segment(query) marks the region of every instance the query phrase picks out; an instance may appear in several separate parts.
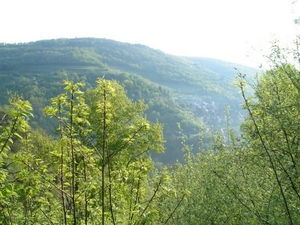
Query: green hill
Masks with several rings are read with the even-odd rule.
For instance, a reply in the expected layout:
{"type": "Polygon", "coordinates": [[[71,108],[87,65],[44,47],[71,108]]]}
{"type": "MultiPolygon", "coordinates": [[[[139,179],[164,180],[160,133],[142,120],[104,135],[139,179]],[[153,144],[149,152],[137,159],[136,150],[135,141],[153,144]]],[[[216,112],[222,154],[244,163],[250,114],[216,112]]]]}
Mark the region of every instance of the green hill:
{"type": "Polygon", "coordinates": [[[201,125],[208,134],[212,130],[222,131],[226,123],[224,116],[224,105],[230,105],[233,126],[237,127],[241,119],[240,98],[238,91],[231,86],[235,72],[233,68],[237,67],[242,71],[249,74],[256,73],[255,69],[218,60],[213,59],[180,57],[167,54],[161,51],[152,49],[144,45],[123,43],[105,39],[84,38],[66,39],[46,40],[28,43],[12,44],[0,44],[0,91],[1,97],[0,104],[4,105],[7,101],[7,91],[15,92],[21,94],[33,104],[35,117],[32,123],[33,127],[40,127],[51,133],[54,132],[51,122],[43,117],[43,108],[50,103],[50,99],[62,91],[62,80],[67,79],[75,81],[85,81],[87,88],[94,86],[96,78],[103,77],[118,80],[126,88],[128,96],[134,100],[143,99],[148,104],[147,117],[152,121],[158,120],[164,124],[164,130],[166,141],[166,153],[156,159],[165,162],[173,162],[181,157],[180,140],[176,123],[180,123],[184,134],[188,135],[188,143],[193,144],[197,147],[198,142],[197,134],[201,125]]]}

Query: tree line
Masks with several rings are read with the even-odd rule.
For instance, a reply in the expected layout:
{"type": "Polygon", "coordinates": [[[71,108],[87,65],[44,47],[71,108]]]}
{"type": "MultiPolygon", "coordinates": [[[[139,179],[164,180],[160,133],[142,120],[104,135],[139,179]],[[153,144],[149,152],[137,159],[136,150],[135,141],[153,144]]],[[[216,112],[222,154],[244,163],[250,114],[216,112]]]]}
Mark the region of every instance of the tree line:
{"type": "MultiPolygon", "coordinates": [[[[243,106],[247,114],[241,126],[241,136],[236,135],[230,125],[230,118],[227,116],[227,135],[213,133],[208,147],[203,148],[204,128],[199,131],[199,151],[195,155],[193,147],[187,143],[188,138],[178,124],[184,158],[184,163],[177,162],[171,165],[156,164],[151,157],[151,151],[162,155],[164,151],[163,124],[149,122],[145,116],[146,104],[142,101],[134,102],[127,97],[123,87],[116,81],[99,78],[95,87],[86,89],[83,82],[64,81],[64,90],[51,100],[51,104],[45,108],[44,113],[56,122],[56,135],[50,136],[38,128],[33,129],[29,125],[29,121],[33,116],[31,104],[18,95],[10,94],[9,105],[1,107],[0,120],[0,197],[0,220],[2,224],[299,224],[300,190],[299,169],[300,87],[299,69],[296,64],[291,63],[278,46],[274,44],[270,58],[270,68],[254,79],[248,80],[246,76],[238,72],[234,83],[239,90],[244,101],[243,106]],[[254,94],[247,92],[250,88],[254,90],[254,94]]],[[[300,59],[297,52],[294,59],[300,59]]]]}

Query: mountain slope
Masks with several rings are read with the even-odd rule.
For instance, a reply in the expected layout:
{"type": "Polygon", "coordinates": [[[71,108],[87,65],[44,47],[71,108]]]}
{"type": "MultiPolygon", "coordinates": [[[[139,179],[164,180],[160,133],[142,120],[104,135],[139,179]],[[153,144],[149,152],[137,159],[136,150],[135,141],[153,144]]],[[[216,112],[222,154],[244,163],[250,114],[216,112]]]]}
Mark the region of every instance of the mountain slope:
{"type": "MultiPolygon", "coordinates": [[[[96,78],[104,76],[108,79],[115,79],[122,83],[127,91],[128,96],[134,100],[143,99],[148,104],[147,117],[153,121],[157,119],[165,125],[166,150],[165,156],[161,156],[158,160],[171,162],[181,157],[180,148],[180,141],[177,130],[177,122],[181,123],[184,133],[188,135],[189,142],[197,146],[198,141],[196,135],[198,131],[198,127],[203,125],[207,129],[221,129],[226,123],[224,119],[224,104],[231,106],[236,127],[239,123],[240,111],[240,98],[236,90],[231,85],[234,74],[230,69],[232,64],[211,59],[178,57],[166,54],[161,51],[152,49],[144,45],[123,43],[105,39],[85,38],[78,39],[67,39],[47,40],[13,45],[9,44],[0,44],[0,91],[1,97],[0,104],[5,104],[7,98],[6,91],[12,91],[21,94],[33,104],[35,116],[33,126],[51,130],[51,123],[43,117],[43,107],[48,104],[50,99],[62,91],[61,81],[65,79],[77,81],[84,80],[87,88],[95,85],[96,78]]],[[[252,73],[254,69],[243,67],[252,73]]]]}

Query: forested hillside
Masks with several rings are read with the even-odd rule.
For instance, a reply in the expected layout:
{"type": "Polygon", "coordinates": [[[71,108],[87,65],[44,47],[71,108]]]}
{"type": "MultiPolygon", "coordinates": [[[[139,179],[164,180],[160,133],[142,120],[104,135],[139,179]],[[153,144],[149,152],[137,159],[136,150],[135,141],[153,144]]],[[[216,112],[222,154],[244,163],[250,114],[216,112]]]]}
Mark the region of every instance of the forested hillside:
{"type": "Polygon", "coordinates": [[[154,122],[157,120],[164,124],[164,135],[166,139],[166,152],[156,160],[165,162],[173,162],[177,159],[182,159],[179,135],[178,123],[180,123],[184,133],[189,136],[188,143],[193,143],[197,150],[199,127],[205,126],[207,133],[225,128],[226,124],[224,117],[224,106],[229,105],[231,109],[232,125],[238,127],[242,119],[240,107],[241,99],[237,92],[232,86],[233,79],[236,73],[234,66],[250,74],[256,73],[254,69],[249,68],[224,62],[220,64],[218,60],[210,60],[209,64],[201,58],[187,58],[169,55],[142,45],[122,43],[111,40],[88,38],[68,39],[47,40],[29,43],[5,44],[0,44],[0,84],[1,104],[7,104],[7,92],[16,92],[32,103],[34,117],[32,123],[33,127],[41,127],[49,133],[53,132],[54,126],[44,117],[43,108],[49,103],[50,99],[62,91],[62,80],[85,81],[85,88],[94,87],[96,80],[100,77],[117,80],[125,87],[128,97],[135,101],[143,99],[148,106],[146,113],[149,120],[154,122]]]}
{"type": "Polygon", "coordinates": [[[210,224],[286,224],[295,225],[300,223],[300,162],[299,145],[300,104],[299,53],[298,48],[285,50],[274,44],[271,50],[269,69],[254,76],[232,70],[227,63],[210,59],[174,57],[142,46],[95,39],[66,40],[45,41],[16,45],[1,45],[1,77],[0,142],[0,223],[5,225],[26,224],[103,224],[179,224],[203,225],[210,224]],[[241,117],[240,134],[236,134],[228,116],[221,114],[224,103],[229,103],[235,113],[240,113],[239,108],[233,108],[240,98],[245,115],[241,117]],[[142,53],[161,55],[151,62],[148,72],[142,73],[145,63],[137,64],[142,58],[142,53]],[[174,63],[183,74],[173,77],[170,69],[156,71],[161,65],[174,63]],[[239,94],[229,87],[231,72],[238,73],[233,83],[239,94]],[[108,55],[107,46],[120,56],[108,55]],[[167,159],[165,165],[159,162],[163,153],[167,159]],[[121,57],[127,53],[129,63],[121,57]],[[182,156],[182,161],[172,162],[182,156]]]}

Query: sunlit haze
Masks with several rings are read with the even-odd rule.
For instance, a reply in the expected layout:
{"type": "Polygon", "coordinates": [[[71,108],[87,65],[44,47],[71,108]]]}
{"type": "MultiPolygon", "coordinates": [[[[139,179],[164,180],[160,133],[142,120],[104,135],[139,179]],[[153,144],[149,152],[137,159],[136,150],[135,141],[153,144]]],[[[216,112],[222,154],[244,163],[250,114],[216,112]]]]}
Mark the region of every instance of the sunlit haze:
{"type": "Polygon", "coordinates": [[[299,1],[293,4],[292,0],[174,0],[87,0],[83,1],[73,0],[3,0],[0,4],[0,21],[1,29],[0,42],[5,43],[31,42],[44,39],[86,37],[106,38],[124,42],[144,44],[152,48],[158,49],[170,54],[188,56],[195,56],[216,58],[252,66],[260,65],[261,57],[269,47],[269,42],[275,38],[285,43],[290,43],[295,37],[298,27],[295,26],[293,20],[300,16],[300,6],[299,1]]]}

